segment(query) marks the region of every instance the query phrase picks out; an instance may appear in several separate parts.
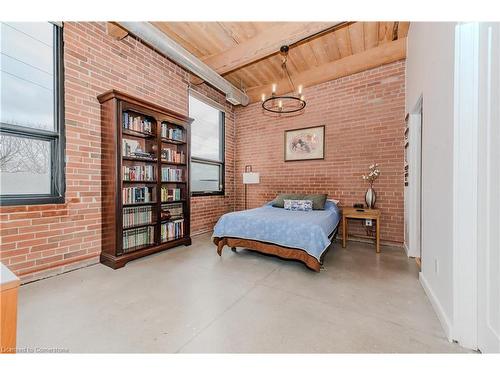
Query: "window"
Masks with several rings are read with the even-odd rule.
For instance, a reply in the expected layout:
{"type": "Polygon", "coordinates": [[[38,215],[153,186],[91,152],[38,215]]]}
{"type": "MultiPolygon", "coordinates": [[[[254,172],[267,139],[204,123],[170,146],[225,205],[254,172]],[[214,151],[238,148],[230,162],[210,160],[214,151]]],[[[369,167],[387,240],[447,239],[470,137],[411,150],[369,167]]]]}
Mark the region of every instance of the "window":
{"type": "Polygon", "coordinates": [[[224,194],[224,133],[225,113],[214,105],[208,104],[208,101],[203,101],[192,95],[189,96],[189,107],[190,117],[194,119],[191,129],[191,189],[192,195],[220,195],[224,194]]]}
{"type": "Polygon", "coordinates": [[[64,140],[63,117],[62,29],[50,23],[40,22],[20,23],[0,22],[1,55],[0,66],[0,199],[1,205],[26,204],[64,203],[64,140]]]}

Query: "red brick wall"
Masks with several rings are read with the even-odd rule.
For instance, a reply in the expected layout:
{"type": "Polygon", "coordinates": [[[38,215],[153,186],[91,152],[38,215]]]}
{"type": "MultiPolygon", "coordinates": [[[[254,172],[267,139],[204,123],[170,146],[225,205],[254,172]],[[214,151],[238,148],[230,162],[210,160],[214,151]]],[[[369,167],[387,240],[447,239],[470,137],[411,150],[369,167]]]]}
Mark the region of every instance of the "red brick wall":
{"type": "MultiPolygon", "coordinates": [[[[100,227],[101,223],[100,204],[100,106],[95,96],[113,88],[127,92],[184,114],[188,114],[188,75],[186,71],[132,37],[118,41],[106,35],[104,23],[69,23],[64,24],[65,103],[66,122],[66,203],[58,205],[0,207],[1,243],[0,260],[26,281],[66,271],[70,269],[97,262],[100,251],[100,227]]],[[[225,197],[201,197],[192,199],[192,234],[210,230],[220,215],[233,209],[234,193],[233,173],[234,133],[234,118],[232,106],[226,103],[222,94],[204,84],[196,89],[226,106],[226,176],[227,192],[225,197]]]]}
{"type": "MultiPolygon", "coordinates": [[[[249,207],[256,207],[272,199],[280,192],[328,193],[332,197],[340,200],[343,205],[351,205],[356,202],[363,202],[367,185],[361,177],[373,162],[379,162],[381,175],[374,187],[377,194],[377,207],[382,210],[381,229],[381,239],[387,242],[403,243],[403,140],[405,85],[405,61],[400,61],[305,89],[307,104],[304,114],[289,117],[264,114],[259,103],[236,109],[236,175],[237,209],[243,209],[243,193],[242,174],[245,165],[251,164],[255,172],[260,172],[262,182],[258,185],[250,185],[248,195],[249,207]],[[325,160],[284,162],[284,130],[325,125],[326,137],[325,160]]],[[[350,233],[366,234],[359,223],[350,225],[350,233]]]]}

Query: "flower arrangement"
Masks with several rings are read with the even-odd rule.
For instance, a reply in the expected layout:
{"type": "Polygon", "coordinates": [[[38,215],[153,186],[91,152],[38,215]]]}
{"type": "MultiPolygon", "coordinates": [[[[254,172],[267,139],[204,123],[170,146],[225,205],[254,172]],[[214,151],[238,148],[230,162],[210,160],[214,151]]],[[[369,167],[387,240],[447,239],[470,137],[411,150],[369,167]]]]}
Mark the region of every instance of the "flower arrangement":
{"type": "Polygon", "coordinates": [[[364,175],[362,176],[363,180],[367,181],[370,183],[370,187],[372,187],[375,181],[379,176],[381,172],[377,163],[375,163],[369,166],[369,173],[366,175],[364,175]]]}

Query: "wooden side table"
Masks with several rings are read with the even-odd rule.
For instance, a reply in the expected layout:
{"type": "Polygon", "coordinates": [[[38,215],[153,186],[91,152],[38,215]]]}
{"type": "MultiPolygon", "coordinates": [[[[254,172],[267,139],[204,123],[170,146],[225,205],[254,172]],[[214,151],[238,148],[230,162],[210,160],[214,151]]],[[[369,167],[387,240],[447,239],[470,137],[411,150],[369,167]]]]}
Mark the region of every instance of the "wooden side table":
{"type": "Polygon", "coordinates": [[[346,246],[346,242],[348,234],[348,219],[360,219],[364,220],[369,219],[376,221],[376,252],[380,254],[380,218],[381,214],[379,209],[367,209],[369,208],[358,209],[350,207],[345,207],[342,211],[342,228],[343,248],[347,247],[346,246]]]}
{"type": "Polygon", "coordinates": [[[1,314],[0,349],[0,353],[15,353],[16,349],[17,307],[17,297],[20,280],[5,266],[0,261],[0,308],[1,314]]]}

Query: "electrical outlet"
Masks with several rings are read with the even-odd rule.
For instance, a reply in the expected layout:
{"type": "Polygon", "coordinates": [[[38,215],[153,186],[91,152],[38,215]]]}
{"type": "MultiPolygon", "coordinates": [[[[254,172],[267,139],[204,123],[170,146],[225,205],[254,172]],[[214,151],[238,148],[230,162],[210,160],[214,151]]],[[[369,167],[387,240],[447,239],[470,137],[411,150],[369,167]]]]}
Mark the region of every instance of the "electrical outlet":
{"type": "Polygon", "coordinates": [[[366,219],[365,222],[365,226],[372,226],[372,224],[373,224],[371,219],[366,219]]]}

